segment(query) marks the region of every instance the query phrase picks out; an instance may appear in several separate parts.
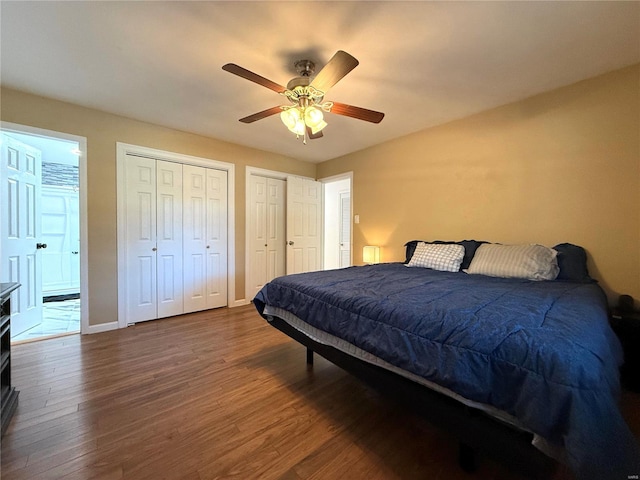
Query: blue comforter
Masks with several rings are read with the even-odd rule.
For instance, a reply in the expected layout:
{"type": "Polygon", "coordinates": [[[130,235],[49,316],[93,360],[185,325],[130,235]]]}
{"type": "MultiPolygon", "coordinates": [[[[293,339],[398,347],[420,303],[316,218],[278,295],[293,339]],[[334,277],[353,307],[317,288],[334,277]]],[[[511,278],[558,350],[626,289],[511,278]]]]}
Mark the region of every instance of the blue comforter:
{"type": "Polygon", "coordinates": [[[512,415],[531,431],[540,435],[551,443],[565,448],[568,464],[580,479],[621,479],[640,474],[640,457],[637,443],[620,413],[617,402],[620,387],[618,368],[622,360],[621,348],[608,323],[606,298],[598,285],[553,281],[539,282],[435,271],[393,263],[284,276],[267,283],[253,301],[261,314],[266,304],[286,310],[313,326],[342,339],[392,364],[445,387],[471,400],[494,406],[512,415]]]}

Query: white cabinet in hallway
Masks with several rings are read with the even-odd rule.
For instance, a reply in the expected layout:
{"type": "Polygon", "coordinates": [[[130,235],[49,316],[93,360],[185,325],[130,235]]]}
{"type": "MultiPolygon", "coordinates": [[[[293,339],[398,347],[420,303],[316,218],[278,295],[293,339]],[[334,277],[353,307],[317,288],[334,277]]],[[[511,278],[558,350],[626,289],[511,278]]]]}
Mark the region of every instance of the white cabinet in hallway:
{"type": "Polygon", "coordinates": [[[42,291],[43,297],[61,295],[76,294],[80,292],[80,254],[79,192],[77,188],[55,185],[50,185],[43,183],[41,201],[42,214],[41,235],[41,243],[46,244],[47,248],[42,250],[42,291]]]}

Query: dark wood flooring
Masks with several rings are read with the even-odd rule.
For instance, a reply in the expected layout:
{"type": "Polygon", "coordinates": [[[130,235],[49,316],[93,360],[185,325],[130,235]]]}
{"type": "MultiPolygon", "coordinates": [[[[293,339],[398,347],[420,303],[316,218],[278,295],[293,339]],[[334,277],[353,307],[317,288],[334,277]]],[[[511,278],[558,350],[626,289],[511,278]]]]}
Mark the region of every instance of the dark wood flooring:
{"type": "MultiPolygon", "coordinates": [[[[473,476],[460,470],[457,463],[457,443],[448,435],[386,400],[342,370],[317,356],[313,368],[307,368],[304,348],[267,324],[251,306],[223,309],[139,324],[125,329],[86,336],[75,335],[12,347],[13,383],[20,392],[20,405],[1,444],[1,471],[3,480],[24,479],[343,479],[518,480],[522,478],[489,459],[481,459],[478,471],[473,476]]],[[[626,415],[636,434],[640,435],[640,394],[626,393],[623,399],[626,415]]],[[[564,468],[553,479],[571,479],[564,468]]]]}

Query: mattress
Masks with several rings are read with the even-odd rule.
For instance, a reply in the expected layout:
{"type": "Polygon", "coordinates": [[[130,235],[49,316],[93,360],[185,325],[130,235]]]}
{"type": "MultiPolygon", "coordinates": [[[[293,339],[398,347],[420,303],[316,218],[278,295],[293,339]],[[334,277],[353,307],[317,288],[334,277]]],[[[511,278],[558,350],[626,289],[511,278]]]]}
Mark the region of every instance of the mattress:
{"type": "Polygon", "coordinates": [[[253,300],[260,313],[285,311],[311,327],[341,340],[374,358],[473,404],[479,406],[543,438],[556,448],[565,450],[567,462],[579,478],[623,478],[638,471],[638,446],[622,417],[617,405],[619,390],[618,367],[622,359],[620,344],[608,325],[607,306],[603,292],[596,284],[508,279],[408,268],[402,264],[376,265],[279,277],[265,286],[253,300]]]}

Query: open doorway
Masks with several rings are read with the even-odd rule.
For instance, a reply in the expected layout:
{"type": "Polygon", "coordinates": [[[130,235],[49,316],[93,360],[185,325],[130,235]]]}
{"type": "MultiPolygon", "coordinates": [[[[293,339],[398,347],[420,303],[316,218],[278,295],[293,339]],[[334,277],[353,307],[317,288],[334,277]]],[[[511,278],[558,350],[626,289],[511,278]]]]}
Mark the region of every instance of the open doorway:
{"type": "Polygon", "coordinates": [[[81,186],[80,163],[84,141],[65,135],[34,133],[31,128],[7,128],[3,122],[2,132],[2,183],[0,187],[3,203],[2,215],[16,226],[3,230],[0,240],[0,253],[2,264],[0,280],[4,282],[16,281],[22,284],[12,299],[12,309],[18,310],[12,314],[11,342],[30,341],[48,337],[79,333],[82,325],[81,282],[80,194],[81,186]]]}
{"type": "Polygon", "coordinates": [[[324,270],[350,267],[352,264],[352,174],[348,173],[339,176],[322,179],[324,189],[324,270]]]}

